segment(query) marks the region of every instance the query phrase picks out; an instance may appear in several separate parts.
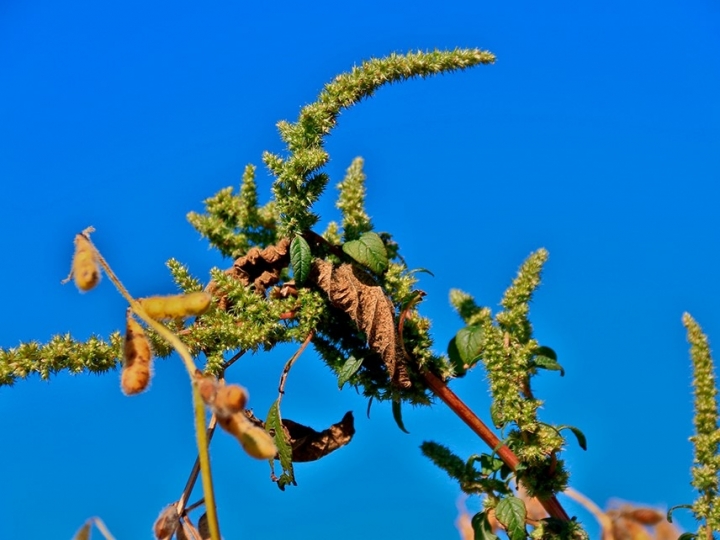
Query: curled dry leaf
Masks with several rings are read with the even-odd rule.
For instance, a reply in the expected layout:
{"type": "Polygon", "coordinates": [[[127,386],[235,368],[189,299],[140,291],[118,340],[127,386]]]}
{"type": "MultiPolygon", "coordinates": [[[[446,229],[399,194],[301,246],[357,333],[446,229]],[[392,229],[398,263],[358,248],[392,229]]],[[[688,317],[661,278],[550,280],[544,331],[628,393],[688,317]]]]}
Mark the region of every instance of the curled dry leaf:
{"type": "Polygon", "coordinates": [[[318,460],[337,449],[349,443],[355,433],[353,413],[349,410],[341,421],[320,432],[318,432],[311,428],[287,419],[282,420],[283,426],[287,434],[292,450],[292,456],[293,462],[306,462],[318,460]]]}
{"type": "MultiPolygon", "coordinates": [[[[347,445],[355,434],[354,419],[352,412],[348,411],[341,421],[320,432],[311,428],[288,419],[282,419],[283,427],[292,450],[292,462],[305,462],[314,461],[319,459],[343,446],[347,445]]],[[[264,428],[264,422],[256,417],[250,409],[243,412],[250,422],[259,427],[264,428]]]]}
{"type": "Polygon", "coordinates": [[[406,370],[403,352],[396,331],[393,305],[380,286],[376,285],[366,276],[349,264],[343,264],[337,267],[327,261],[315,260],[311,277],[326,294],[332,305],[344,311],[367,337],[368,346],[380,355],[394,384],[407,388],[411,384],[406,370]]]}
{"type": "Polygon", "coordinates": [[[280,273],[289,263],[289,249],[290,241],[286,238],[281,240],[275,245],[268,246],[262,250],[256,247],[249,250],[245,256],[236,259],[230,272],[246,286],[253,284],[259,294],[264,294],[266,289],[279,281],[280,273]]]}

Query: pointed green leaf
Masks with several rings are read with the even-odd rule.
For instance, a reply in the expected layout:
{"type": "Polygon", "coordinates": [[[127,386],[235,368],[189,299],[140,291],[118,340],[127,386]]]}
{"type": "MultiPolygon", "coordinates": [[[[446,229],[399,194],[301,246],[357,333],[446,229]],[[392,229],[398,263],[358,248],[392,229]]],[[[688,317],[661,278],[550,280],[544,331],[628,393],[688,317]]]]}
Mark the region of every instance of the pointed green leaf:
{"type": "Polygon", "coordinates": [[[309,275],[312,259],[310,247],[305,239],[300,235],[296,235],[293,239],[290,246],[290,261],[295,281],[298,285],[302,285],[309,275]]]}
{"type": "Polygon", "coordinates": [[[533,365],[540,368],[549,370],[560,371],[560,375],[564,376],[565,372],[561,365],[555,360],[547,356],[540,355],[533,357],[532,361],[533,365]]]}
{"type": "Polygon", "coordinates": [[[497,505],[495,509],[495,514],[498,521],[504,525],[510,540],[525,540],[527,536],[525,528],[526,510],[524,502],[519,498],[512,496],[508,496],[501,500],[497,505]]]}
{"type": "Polygon", "coordinates": [[[378,234],[371,232],[363,234],[358,240],[347,242],[342,246],[343,251],[357,262],[373,271],[374,273],[379,274],[383,273],[387,269],[389,262],[387,252],[384,243],[378,234]]]}
{"type": "Polygon", "coordinates": [[[585,436],[583,432],[579,429],[573,426],[567,425],[562,425],[557,427],[557,432],[561,431],[565,429],[569,429],[575,436],[577,440],[579,445],[583,450],[587,450],[587,441],[585,436]]]}
{"type": "Polygon", "coordinates": [[[492,532],[492,529],[485,511],[476,513],[471,520],[471,522],[474,532],[474,540],[498,540],[499,537],[492,532]]]}
{"type": "Polygon", "coordinates": [[[91,531],[91,523],[87,521],[76,534],[73,538],[73,540],[89,540],[91,531]]]}
{"type": "Polygon", "coordinates": [[[697,534],[688,532],[681,534],[678,538],[678,540],[692,540],[697,539],[697,534]]]}
{"type": "Polygon", "coordinates": [[[370,419],[370,414],[371,408],[373,401],[373,397],[372,395],[369,399],[366,412],[367,418],[370,419]]]}
{"type": "Polygon", "coordinates": [[[672,515],[674,511],[680,508],[688,509],[692,509],[692,505],[688,504],[683,504],[679,505],[676,505],[670,508],[667,512],[667,521],[672,524],[672,515]]]}
{"type": "Polygon", "coordinates": [[[278,481],[278,486],[284,490],[284,486],[291,483],[295,483],[292,459],[292,449],[285,437],[285,432],[283,428],[280,411],[280,399],[278,399],[272,405],[267,415],[265,425],[266,429],[274,431],[274,441],[278,450],[278,454],[283,473],[278,481]]]}
{"type": "Polygon", "coordinates": [[[338,374],[338,386],[341,390],[343,386],[358,370],[361,366],[363,362],[364,358],[357,359],[353,356],[350,356],[346,361],[340,370],[338,374]]]}
{"type": "Polygon", "coordinates": [[[455,341],[458,352],[464,364],[471,365],[477,360],[482,350],[484,339],[484,331],[482,327],[477,325],[465,327],[458,331],[455,337],[455,341]]]}
{"type": "Polygon", "coordinates": [[[400,400],[393,400],[392,405],[392,410],[393,416],[399,428],[404,432],[409,434],[409,431],[405,428],[402,417],[401,404],[400,400]]]}

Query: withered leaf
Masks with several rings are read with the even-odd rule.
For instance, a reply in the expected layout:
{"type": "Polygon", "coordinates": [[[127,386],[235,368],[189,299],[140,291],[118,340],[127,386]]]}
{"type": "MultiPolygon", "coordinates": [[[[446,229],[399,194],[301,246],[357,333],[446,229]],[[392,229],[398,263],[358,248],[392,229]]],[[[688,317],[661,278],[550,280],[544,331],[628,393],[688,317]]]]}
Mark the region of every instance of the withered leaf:
{"type": "Polygon", "coordinates": [[[332,305],[344,311],[356,323],[358,328],[366,335],[368,346],[380,355],[391,379],[394,383],[406,388],[411,385],[405,368],[403,352],[396,333],[393,305],[380,286],[376,285],[366,276],[349,264],[343,264],[337,267],[329,262],[317,259],[314,263],[313,277],[317,284],[327,295],[332,305]]]}
{"type": "Polygon", "coordinates": [[[355,433],[353,412],[348,411],[341,421],[320,432],[318,432],[311,428],[285,418],[282,422],[288,436],[292,450],[292,458],[294,462],[306,462],[318,460],[339,448],[349,443],[355,433]]]}
{"type": "MultiPolygon", "coordinates": [[[[307,462],[317,460],[337,449],[348,444],[355,434],[354,419],[352,412],[348,411],[344,416],[341,421],[320,432],[302,424],[286,419],[281,420],[283,431],[291,449],[292,462],[307,462]]],[[[264,428],[265,424],[262,420],[256,417],[250,409],[243,412],[250,422],[264,428]]],[[[269,414],[268,421],[273,420],[269,414]]]]}

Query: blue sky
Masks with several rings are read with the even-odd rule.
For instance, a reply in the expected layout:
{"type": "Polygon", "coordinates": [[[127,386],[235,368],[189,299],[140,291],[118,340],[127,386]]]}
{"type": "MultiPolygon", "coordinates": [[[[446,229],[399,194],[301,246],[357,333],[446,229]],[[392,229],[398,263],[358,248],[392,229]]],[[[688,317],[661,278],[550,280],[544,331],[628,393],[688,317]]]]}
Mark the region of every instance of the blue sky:
{"type": "MultiPolygon", "coordinates": [[[[354,156],[365,157],[369,211],[378,229],[393,232],[410,266],[431,269],[435,277],[423,275],[420,287],[428,293],[422,312],[433,319],[437,349],[441,351],[460,326],[447,301],[449,288],[460,287],[494,308],[525,256],[542,246],[551,253],[531,314],[538,340],[556,349],[567,376],[545,373],[535,383],[535,394],[546,400],[542,419],[580,427],[588,437],[587,453],[571,444],[565,454],[575,487],[602,506],[611,497],[665,507],[690,502],[692,410],[689,361],[681,314],[690,310],[715,344],[720,342],[720,229],[716,212],[720,196],[720,6],[709,0],[639,2],[371,2],[345,7],[321,0],[303,8],[289,1],[249,7],[239,3],[7,1],[0,4],[0,213],[3,293],[8,309],[0,327],[0,347],[68,332],[81,339],[123,327],[124,304],[107,279],[89,295],[59,284],[69,271],[73,234],[92,224],[98,246],[135,296],[174,292],[164,261],[175,256],[205,280],[211,267],[230,266],[200,238],[183,217],[222,187],[238,185],[244,164],[255,163],[262,200],[268,197],[271,178],[260,162],[262,150],[282,150],[274,123],[293,119],[332,77],[368,57],[419,49],[481,47],[496,53],[498,63],[466,72],[388,87],[344,114],[329,140],[331,187],[317,208],[325,220],[336,218],[333,188],[354,156]]],[[[129,399],[119,392],[119,374],[58,376],[47,382],[32,378],[0,390],[0,426],[4,463],[0,538],[69,538],[88,516],[100,516],[118,539],[151,538],[150,526],[164,505],[178,499],[195,455],[188,379],[177,359],[157,362],[151,392],[129,399]]],[[[267,464],[246,458],[234,440],[218,433],[211,450],[224,538],[455,538],[457,486],[419,454],[422,440],[442,441],[464,456],[487,449],[443,406],[404,411],[409,436],[395,427],[388,404],[375,404],[368,421],[364,401],[351,390],[339,392],[331,374],[312,353],[304,355],[290,374],[282,412],[294,420],[323,429],[353,409],[359,430],[351,445],[316,463],[297,465],[298,487],[282,493],[268,479],[267,464]]],[[[277,381],[292,347],[239,361],[228,377],[249,387],[254,410],[265,412],[276,395],[277,381]]],[[[490,404],[483,374],[479,370],[451,386],[484,418],[490,404]]],[[[587,513],[565,498],[561,501],[597,535],[597,526],[587,513]]]]}

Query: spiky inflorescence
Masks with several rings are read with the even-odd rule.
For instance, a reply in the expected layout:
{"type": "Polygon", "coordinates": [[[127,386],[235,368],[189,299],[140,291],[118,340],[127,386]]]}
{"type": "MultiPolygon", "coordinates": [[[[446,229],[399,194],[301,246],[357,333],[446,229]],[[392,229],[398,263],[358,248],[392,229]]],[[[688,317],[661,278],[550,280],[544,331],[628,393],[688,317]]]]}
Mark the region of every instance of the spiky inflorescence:
{"type": "Polygon", "coordinates": [[[354,159],[347,171],[344,180],[337,186],[340,192],[336,206],[341,210],[343,216],[342,225],[344,233],[344,241],[356,240],[363,234],[373,229],[371,221],[365,210],[365,181],[366,177],[363,171],[363,159],[358,157],[354,159]]]}
{"type": "Polygon", "coordinates": [[[118,331],[110,335],[109,343],[93,336],[84,343],[76,341],[68,334],[55,336],[46,344],[31,342],[24,343],[15,348],[0,349],[0,386],[11,385],[18,379],[23,379],[34,373],[39,374],[43,379],[47,379],[53,374],[66,370],[73,374],[85,371],[100,373],[115,369],[119,364],[122,354],[124,338],[118,331]]]}
{"type": "Polygon", "coordinates": [[[720,457],[718,453],[720,446],[720,432],[718,428],[718,416],[717,391],[713,363],[707,338],[700,327],[690,314],[685,313],[682,319],[687,331],[687,339],[691,345],[690,354],[693,366],[694,407],[695,411],[695,435],[690,438],[694,445],[695,457],[692,472],[692,485],[699,491],[699,496],[693,505],[693,511],[697,520],[704,524],[698,532],[698,538],[706,538],[706,531],[720,531],[720,484],[718,476],[720,469],[720,457]]]}
{"type": "Polygon", "coordinates": [[[221,190],[215,195],[205,200],[207,213],[202,215],[194,212],[188,214],[187,219],[200,234],[208,239],[224,256],[235,258],[247,252],[249,248],[254,246],[265,247],[275,242],[276,238],[277,215],[274,202],[270,202],[263,207],[259,207],[255,177],[255,166],[247,165],[244,172],[240,192],[236,195],[232,194],[233,188],[229,187],[221,190]]]}
{"type": "Polygon", "coordinates": [[[290,154],[285,158],[275,154],[265,153],[263,157],[264,162],[277,178],[272,187],[281,221],[280,236],[290,236],[311,228],[319,220],[310,210],[326,186],[328,179],[325,174],[316,172],[328,161],[328,154],[323,148],[323,140],[336,125],[338,116],[342,110],[373,94],[381,86],[419,76],[425,76],[464,69],[475,65],[492,63],[496,59],[490,52],[474,49],[459,49],[451,51],[418,52],[405,55],[394,54],[384,58],[366,61],[348,73],[340,75],[323,89],[317,101],[303,108],[297,123],[279,122],[278,128],[290,154]]]}

